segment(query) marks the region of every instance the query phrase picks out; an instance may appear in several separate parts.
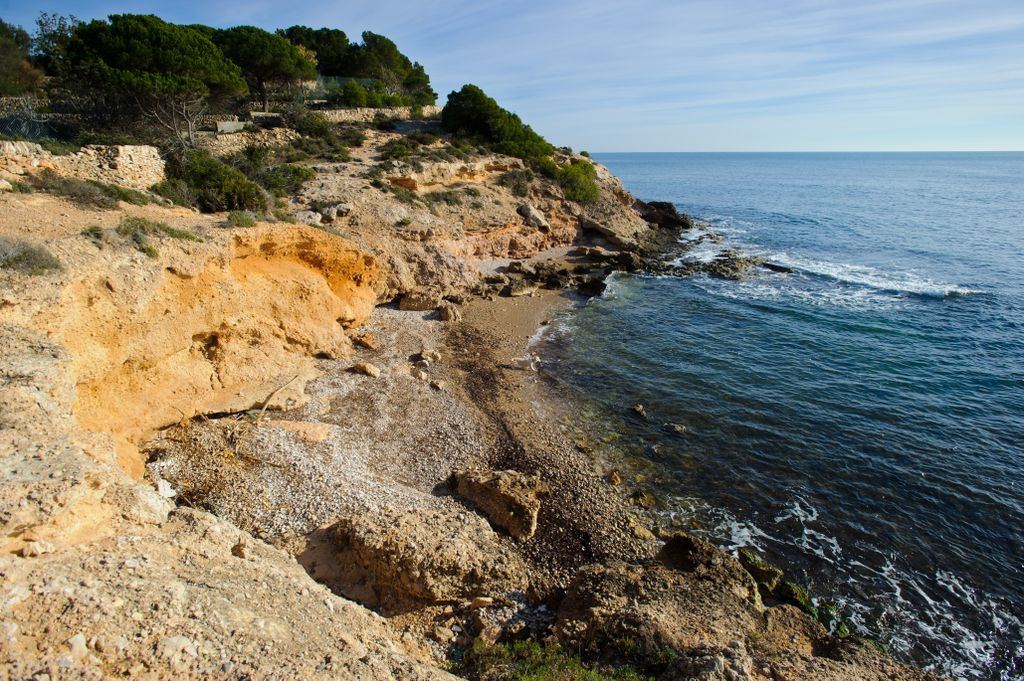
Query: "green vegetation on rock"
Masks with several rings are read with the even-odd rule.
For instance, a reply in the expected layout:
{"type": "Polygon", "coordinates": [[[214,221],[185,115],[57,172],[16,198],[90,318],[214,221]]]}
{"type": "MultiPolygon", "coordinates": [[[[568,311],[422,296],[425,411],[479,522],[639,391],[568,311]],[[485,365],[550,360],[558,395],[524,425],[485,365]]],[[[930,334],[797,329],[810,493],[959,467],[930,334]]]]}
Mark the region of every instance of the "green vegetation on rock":
{"type": "Polygon", "coordinates": [[[618,667],[590,666],[558,645],[545,645],[532,641],[517,641],[506,644],[487,645],[476,644],[466,654],[456,671],[470,678],[485,681],[639,681],[649,678],[638,673],[633,667],[627,666],[618,667]]]}
{"type": "Polygon", "coordinates": [[[446,131],[457,136],[470,138],[489,147],[496,152],[527,160],[548,157],[555,148],[516,115],[500,107],[496,101],[488,96],[478,86],[467,84],[458,91],[450,94],[441,115],[441,122],[446,131]]]}
{"type": "Polygon", "coordinates": [[[60,261],[43,247],[30,244],[22,240],[5,237],[0,237],[0,269],[10,270],[30,275],[35,276],[62,269],[60,261]]]}
{"type": "Polygon", "coordinates": [[[169,179],[154,186],[153,190],[181,205],[194,205],[204,212],[214,212],[236,210],[245,210],[262,213],[268,209],[268,198],[265,190],[246,176],[243,172],[213,157],[207,152],[199,150],[189,150],[173,156],[168,165],[168,175],[169,179]]]}

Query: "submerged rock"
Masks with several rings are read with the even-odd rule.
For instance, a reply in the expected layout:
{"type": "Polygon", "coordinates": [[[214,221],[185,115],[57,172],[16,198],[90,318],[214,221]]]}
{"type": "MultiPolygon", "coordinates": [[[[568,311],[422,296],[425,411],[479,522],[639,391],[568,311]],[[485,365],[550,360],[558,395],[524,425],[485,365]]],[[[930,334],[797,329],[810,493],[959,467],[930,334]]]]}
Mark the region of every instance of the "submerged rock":
{"type": "Polygon", "coordinates": [[[484,512],[493,524],[503,529],[516,539],[523,540],[531,538],[536,530],[541,496],[547,492],[547,487],[538,477],[511,470],[496,471],[484,470],[469,470],[456,473],[454,477],[456,494],[470,502],[484,512]]]}

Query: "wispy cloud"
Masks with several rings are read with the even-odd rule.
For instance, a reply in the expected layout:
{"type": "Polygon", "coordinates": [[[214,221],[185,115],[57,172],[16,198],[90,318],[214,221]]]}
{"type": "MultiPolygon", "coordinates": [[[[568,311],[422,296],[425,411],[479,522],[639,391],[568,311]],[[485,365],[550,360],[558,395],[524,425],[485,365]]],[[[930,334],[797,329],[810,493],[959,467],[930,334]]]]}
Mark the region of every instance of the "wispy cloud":
{"type": "Polygon", "coordinates": [[[429,3],[312,0],[290,6],[281,2],[225,0],[219,3],[137,2],[53,1],[46,7],[26,7],[26,3],[0,0],[0,16],[28,24],[40,8],[90,17],[121,11],[150,11],[175,21],[219,24],[252,23],[270,28],[300,23],[341,27],[354,37],[366,29],[392,36],[409,55],[425,64],[442,96],[465,82],[476,82],[555,141],[595,150],[919,148],[1024,148],[1024,4],[1017,0],[901,0],[852,2],[840,0],[692,0],[687,2],[586,0],[505,2],[441,0],[429,3]]]}

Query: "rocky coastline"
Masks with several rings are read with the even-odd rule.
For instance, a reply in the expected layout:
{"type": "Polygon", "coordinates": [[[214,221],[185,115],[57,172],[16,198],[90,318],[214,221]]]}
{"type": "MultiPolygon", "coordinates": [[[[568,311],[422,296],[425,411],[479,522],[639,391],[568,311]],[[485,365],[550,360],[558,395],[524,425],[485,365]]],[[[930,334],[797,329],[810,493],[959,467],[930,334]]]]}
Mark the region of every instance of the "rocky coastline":
{"type": "Polygon", "coordinates": [[[6,464],[0,506],[6,541],[0,560],[0,664],[9,678],[452,678],[513,678],[516,651],[528,643],[607,678],[714,679],[928,679],[934,676],[896,662],[883,650],[832,625],[799,586],[751,552],[733,556],[692,535],[657,531],[628,481],[591,455],[578,407],[540,377],[528,342],[555,312],[601,292],[611,272],[742,277],[751,267],[785,268],[729,251],[709,263],[679,263],[681,232],[714,233],[666,203],[636,201],[606,169],[595,164],[602,199],[586,206],[567,200],[553,183],[537,181],[520,197],[504,181],[518,162],[505,157],[391,172],[369,185],[375,152],[398,133],[377,133],[352,163],[318,165],[319,176],[289,207],[301,224],[282,223],[230,229],[217,217],[156,205],[99,213],[50,195],[5,193],[0,233],[49,244],[63,263],[62,271],[38,278],[3,272],[0,296],[0,451],[6,464]],[[201,236],[199,241],[162,240],[155,259],[125,248],[112,227],[123,213],[163,220],[201,236]],[[473,201],[432,200],[431,193],[456,191],[473,201]]]}

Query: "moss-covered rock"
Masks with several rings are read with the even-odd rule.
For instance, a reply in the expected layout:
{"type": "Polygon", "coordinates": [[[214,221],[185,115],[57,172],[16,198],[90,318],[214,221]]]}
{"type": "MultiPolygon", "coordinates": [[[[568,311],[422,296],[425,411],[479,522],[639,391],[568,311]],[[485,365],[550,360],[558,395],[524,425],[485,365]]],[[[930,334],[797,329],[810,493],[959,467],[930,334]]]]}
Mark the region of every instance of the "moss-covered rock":
{"type": "Polygon", "coordinates": [[[739,550],[738,558],[742,566],[754,577],[755,581],[769,592],[773,592],[782,580],[784,573],[781,569],[771,564],[750,548],[744,547],[739,550]]]}

